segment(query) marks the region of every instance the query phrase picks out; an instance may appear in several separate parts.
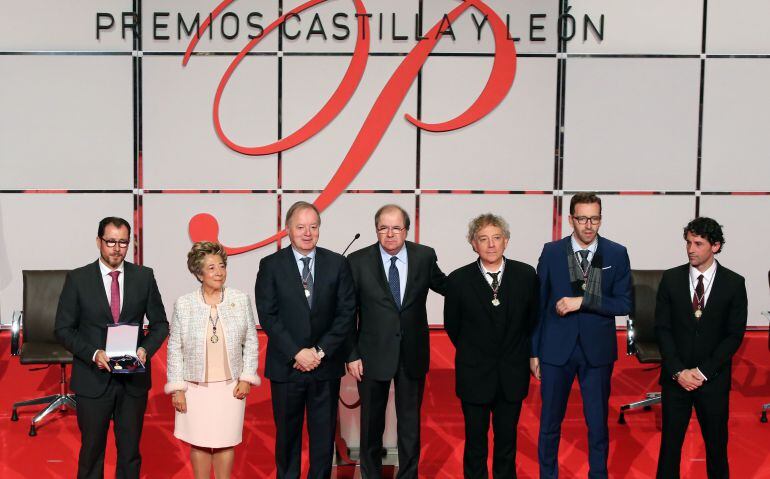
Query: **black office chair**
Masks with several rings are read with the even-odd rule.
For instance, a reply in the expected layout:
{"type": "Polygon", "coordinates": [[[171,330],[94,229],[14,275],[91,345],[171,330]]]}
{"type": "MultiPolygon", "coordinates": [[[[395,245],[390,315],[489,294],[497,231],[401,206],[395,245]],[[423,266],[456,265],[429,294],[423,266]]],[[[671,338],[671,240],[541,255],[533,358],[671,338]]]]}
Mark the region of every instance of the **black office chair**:
{"type": "MultiPolygon", "coordinates": [[[[764,423],[768,423],[767,412],[770,408],[770,403],[767,403],[762,406],[762,410],[760,418],[760,422],[764,423]]],[[[766,311],[762,313],[770,322],[770,311],[766,311]]],[[[770,328],[768,334],[768,350],[770,350],[770,328]]],[[[770,271],[768,271],[768,282],[770,286],[770,271]]]]}
{"type": "Polygon", "coordinates": [[[29,436],[37,436],[36,425],[51,413],[59,409],[63,411],[67,408],[76,409],[76,403],[73,395],[67,393],[66,365],[73,362],[72,354],[59,344],[54,335],[54,326],[59,297],[68,271],[57,270],[25,271],[23,273],[23,312],[18,311],[14,313],[12,325],[12,341],[11,354],[20,357],[20,363],[24,365],[46,365],[41,368],[33,368],[32,371],[46,368],[52,365],[59,365],[61,372],[59,393],[45,397],[14,403],[11,417],[11,421],[18,421],[17,408],[35,405],[47,405],[32,420],[29,432],[29,436]],[[20,348],[20,334],[23,330],[23,343],[20,348]]]}
{"type": "MultiPolygon", "coordinates": [[[[632,270],[633,292],[633,304],[632,311],[627,322],[627,354],[636,356],[638,361],[642,364],[651,364],[660,365],[662,361],[661,354],[656,341],[654,329],[655,319],[655,308],[657,291],[663,272],[662,270],[632,270]]],[[[618,423],[625,424],[625,412],[631,409],[642,408],[649,411],[652,405],[661,403],[661,392],[648,392],[643,400],[627,404],[621,406],[618,423]]]]}

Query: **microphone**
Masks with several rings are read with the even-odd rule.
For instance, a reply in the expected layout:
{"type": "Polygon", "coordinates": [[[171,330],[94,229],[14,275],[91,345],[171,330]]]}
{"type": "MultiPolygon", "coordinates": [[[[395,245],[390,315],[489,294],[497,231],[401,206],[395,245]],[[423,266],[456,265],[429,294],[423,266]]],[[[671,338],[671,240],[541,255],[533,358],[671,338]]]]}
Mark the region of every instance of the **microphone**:
{"type": "Polygon", "coordinates": [[[346,253],[352,244],[361,236],[360,233],[356,233],[354,237],[342,253],[342,254],[344,257],[346,253]]]}

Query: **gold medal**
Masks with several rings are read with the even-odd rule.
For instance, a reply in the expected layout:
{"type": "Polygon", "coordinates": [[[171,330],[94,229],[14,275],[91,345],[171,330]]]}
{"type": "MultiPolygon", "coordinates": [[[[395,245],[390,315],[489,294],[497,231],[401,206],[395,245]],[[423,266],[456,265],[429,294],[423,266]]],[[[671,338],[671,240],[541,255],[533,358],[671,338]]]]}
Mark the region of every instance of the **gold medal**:
{"type": "Polygon", "coordinates": [[[500,305],[500,301],[496,298],[494,298],[491,302],[493,306],[497,307],[498,306],[500,305]]]}
{"type": "Polygon", "coordinates": [[[587,284],[585,281],[581,286],[581,287],[584,291],[587,290],[587,284]]]}
{"type": "Polygon", "coordinates": [[[306,298],[310,298],[311,294],[309,290],[310,289],[305,289],[304,291],[306,298]]]}
{"type": "Polygon", "coordinates": [[[210,338],[211,343],[217,343],[219,339],[217,335],[215,334],[213,334],[210,338]]]}
{"type": "Polygon", "coordinates": [[[116,370],[120,370],[124,368],[119,364],[115,364],[113,368],[116,370]]]}
{"type": "Polygon", "coordinates": [[[697,309],[694,314],[696,318],[698,318],[699,319],[702,315],[702,311],[701,309],[697,309]]]}

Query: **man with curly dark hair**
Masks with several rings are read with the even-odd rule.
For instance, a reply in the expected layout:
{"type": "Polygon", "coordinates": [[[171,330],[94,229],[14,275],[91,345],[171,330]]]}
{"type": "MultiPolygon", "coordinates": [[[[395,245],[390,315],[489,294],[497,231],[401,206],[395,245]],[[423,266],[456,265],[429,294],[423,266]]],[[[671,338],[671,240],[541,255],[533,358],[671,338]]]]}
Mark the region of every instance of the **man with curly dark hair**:
{"type": "Polygon", "coordinates": [[[657,474],[657,478],[679,478],[681,451],[686,430],[694,407],[705,443],[708,479],[729,477],[727,452],[729,405],[729,394],[731,383],[731,359],[741,344],[747,323],[747,296],[744,278],[715,260],[725,243],[722,227],[712,218],[700,217],[690,221],[683,231],[689,263],[665,272],[659,285],[655,314],[656,320],[655,331],[663,360],[660,381],[662,386],[663,426],[657,474]]]}

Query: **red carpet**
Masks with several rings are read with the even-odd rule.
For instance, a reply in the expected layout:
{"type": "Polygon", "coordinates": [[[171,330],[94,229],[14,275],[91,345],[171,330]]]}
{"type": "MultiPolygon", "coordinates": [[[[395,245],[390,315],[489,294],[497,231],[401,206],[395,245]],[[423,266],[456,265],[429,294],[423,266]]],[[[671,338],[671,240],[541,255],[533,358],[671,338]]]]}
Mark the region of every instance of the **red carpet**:
{"type": "MultiPolygon", "coordinates": [[[[37,437],[28,437],[29,420],[38,411],[34,406],[21,411],[19,422],[10,422],[11,404],[16,401],[54,393],[58,383],[58,369],[30,372],[9,355],[9,335],[4,331],[0,336],[0,466],[0,477],[5,479],[28,478],[71,478],[75,476],[79,436],[74,415],[54,418],[41,425],[37,437]]],[[[761,424],[758,420],[761,403],[770,402],[770,364],[766,332],[749,332],[735,362],[732,392],[729,447],[732,478],[770,478],[770,424],[761,424]]],[[[421,478],[461,478],[463,430],[460,406],[454,394],[453,349],[442,330],[432,333],[432,364],[426,387],[423,415],[421,478]]],[[[610,476],[620,478],[649,478],[654,476],[660,437],[660,406],[649,412],[640,411],[627,414],[627,425],[617,425],[616,417],[620,405],[640,398],[645,391],[657,390],[657,370],[646,371],[631,357],[622,356],[615,368],[611,401],[610,433],[611,437],[610,476]]],[[[146,418],[142,445],[144,478],[191,478],[186,447],[173,437],[173,411],[169,399],[161,392],[165,375],[164,350],[153,363],[156,376],[146,418]]],[[[262,385],[249,396],[243,444],[236,451],[235,477],[244,478],[270,477],[274,474],[273,461],[274,430],[269,395],[269,384],[262,385]]],[[[582,419],[579,391],[574,389],[565,421],[560,452],[561,478],[583,478],[587,475],[585,426],[582,419]]],[[[540,403],[534,381],[519,424],[518,470],[521,478],[537,478],[536,446],[540,403]]],[[[705,478],[705,454],[697,422],[693,416],[684,449],[682,467],[683,477],[705,478]]],[[[111,440],[107,454],[107,477],[113,477],[115,455],[111,440]]],[[[625,351],[625,333],[619,332],[618,339],[620,350],[625,351]]],[[[262,357],[267,339],[260,335],[262,357]]]]}

